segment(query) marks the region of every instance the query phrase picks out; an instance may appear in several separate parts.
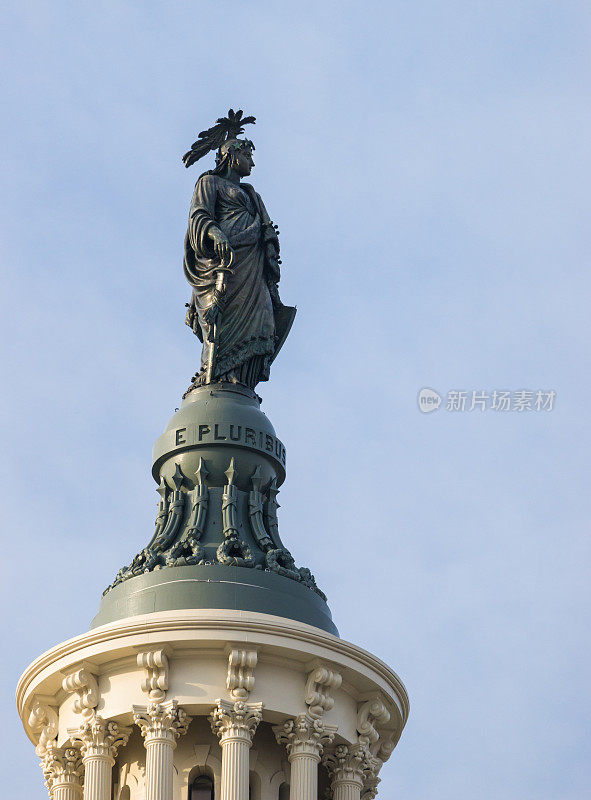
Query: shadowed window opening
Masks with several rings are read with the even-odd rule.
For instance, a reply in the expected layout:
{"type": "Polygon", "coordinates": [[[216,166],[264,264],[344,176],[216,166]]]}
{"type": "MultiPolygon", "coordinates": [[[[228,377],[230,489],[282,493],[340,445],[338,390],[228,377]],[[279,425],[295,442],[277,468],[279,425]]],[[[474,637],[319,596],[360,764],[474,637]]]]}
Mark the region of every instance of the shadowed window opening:
{"type": "Polygon", "coordinates": [[[188,800],[214,800],[214,787],[212,779],[206,775],[198,775],[189,787],[189,795],[188,800]]]}
{"type": "Polygon", "coordinates": [[[280,785],[278,795],[278,800],[289,800],[290,794],[290,788],[288,784],[284,782],[280,785]]]}

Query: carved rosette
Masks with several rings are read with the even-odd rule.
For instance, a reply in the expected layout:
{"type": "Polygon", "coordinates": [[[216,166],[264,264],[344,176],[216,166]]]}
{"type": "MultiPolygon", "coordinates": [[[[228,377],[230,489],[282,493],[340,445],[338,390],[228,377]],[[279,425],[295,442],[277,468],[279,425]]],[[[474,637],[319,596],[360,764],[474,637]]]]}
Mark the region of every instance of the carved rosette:
{"type": "Polygon", "coordinates": [[[322,760],[330,775],[333,785],[346,783],[354,784],[361,789],[367,780],[375,774],[376,765],[374,759],[366,746],[362,744],[348,745],[339,745],[332,751],[325,754],[322,760]]]}
{"type": "Polygon", "coordinates": [[[151,702],[147,707],[139,706],[133,706],[134,722],[139,726],[141,734],[145,741],[146,746],[155,742],[165,742],[174,746],[178,738],[186,733],[192,718],[179,706],[177,700],[172,700],[165,703],[151,702]]]}
{"type": "Polygon", "coordinates": [[[246,703],[240,700],[233,702],[220,699],[209,718],[213,732],[219,737],[222,745],[231,740],[240,740],[250,745],[255,732],[262,718],[262,703],[246,703]]]}
{"type": "Polygon", "coordinates": [[[101,716],[96,716],[91,720],[83,723],[79,729],[68,731],[72,745],[80,750],[83,759],[96,758],[104,758],[113,764],[116,757],[118,748],[127,744],[132,728],[121,726],[115,721],[105,721],[101,716]]]}
{"type": "Polygon", "coordinates": [[[311,757],[319,763],[324,748],[331,744],[337,729],[335,726],[327,726],[321,720],[313,718],[308,714],[300,714],[296,718],[288,720],[282,724],[273,728],[278,743],[286,746],[290,762],[300,756],[311,757]]]}
{"type": "Polygon", "coordinates": [[[74,747],[60,748],[52,742],[47,748],[41,763],[45,780],[45,784],[52,799],[57,788],[68,788],[82,794],[82,777],[84,769],[79,751],[74,747]]]}

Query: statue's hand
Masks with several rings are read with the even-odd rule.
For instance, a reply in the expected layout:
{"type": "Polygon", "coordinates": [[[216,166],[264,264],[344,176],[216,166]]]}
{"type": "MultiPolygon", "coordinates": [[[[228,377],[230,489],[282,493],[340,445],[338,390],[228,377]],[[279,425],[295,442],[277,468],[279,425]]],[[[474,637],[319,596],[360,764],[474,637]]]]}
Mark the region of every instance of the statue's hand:
{"type": "Polygon", "coordinates": [[[219,228],[213,226],[209,228],[208,235],[213,243],[213,249],[220,262],[225,264],[229,263],[233,252],[228,239],[225,235],[219,228]]]}

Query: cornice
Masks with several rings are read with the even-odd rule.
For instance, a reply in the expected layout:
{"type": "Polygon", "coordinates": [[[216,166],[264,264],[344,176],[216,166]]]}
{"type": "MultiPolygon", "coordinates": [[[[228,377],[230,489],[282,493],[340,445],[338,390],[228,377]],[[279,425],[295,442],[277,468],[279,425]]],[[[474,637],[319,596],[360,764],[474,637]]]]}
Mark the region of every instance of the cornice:
{"type": "Polygon", "coordinates": [[[361,648],[313,626],[279,617],[252,612],[221,610],[184,610],[159,612],[139,617],[132,617],[102,626],[68,640],[46,651],[28,666],[19,680],[16,693],[17,710],[20,716],[24,719],[26,695],[30,686],[38,675],[59,660],[78,654],[81,649],[106,643],[113,644],[116,640],[146,634],[153,637],[153,642],[169,642],[174,651],[175,641],[169,641],[167,634],[198,631],[205,632],[232,633],[229,637],[237,641],[250,641],[249,637],[255,637],[259,635],[274,636],[293,641],[296,651],[298,642],[316,645],[335,654],[336,661],[341,657],[349,658],[373,672],[382,679],[399,701],[401,710],[401,733],[409,713],[409,701],[407,692],[400,678],[380,659],[361,648]]]}

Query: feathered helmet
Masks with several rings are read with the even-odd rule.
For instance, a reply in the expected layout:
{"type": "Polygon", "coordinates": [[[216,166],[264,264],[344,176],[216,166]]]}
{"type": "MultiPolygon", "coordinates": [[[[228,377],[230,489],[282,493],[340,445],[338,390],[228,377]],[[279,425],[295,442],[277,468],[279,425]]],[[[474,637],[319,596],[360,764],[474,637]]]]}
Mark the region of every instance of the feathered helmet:
{"type": "Polygon", "coordinates": [[[214,126],[199,133],[197,141],[192,144],[191,149],[181,158],[187,168],[211,151],[217,149],[216,160],[216,172],[225,166],[234,151],[246,148],[254,150],[254,144],[248,139],[238,140],[238,135],[244,132],[244,125],[255,123],[256,119],[252,116],[243,117],[243,110],[235,112],[230,108],[227,117],[218,118],[214,126]]]}

